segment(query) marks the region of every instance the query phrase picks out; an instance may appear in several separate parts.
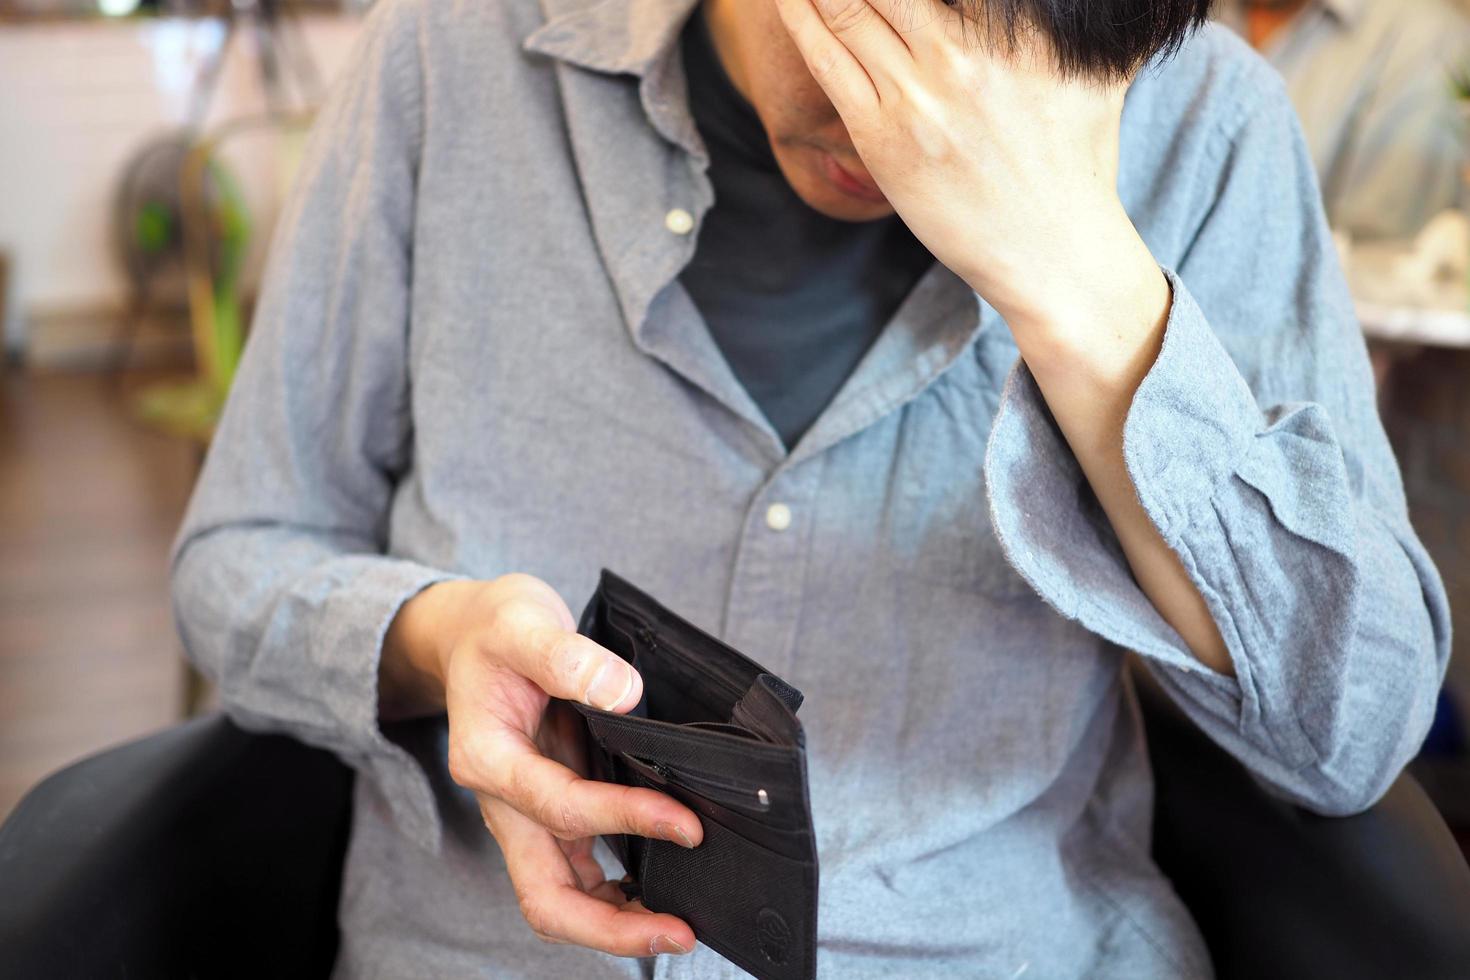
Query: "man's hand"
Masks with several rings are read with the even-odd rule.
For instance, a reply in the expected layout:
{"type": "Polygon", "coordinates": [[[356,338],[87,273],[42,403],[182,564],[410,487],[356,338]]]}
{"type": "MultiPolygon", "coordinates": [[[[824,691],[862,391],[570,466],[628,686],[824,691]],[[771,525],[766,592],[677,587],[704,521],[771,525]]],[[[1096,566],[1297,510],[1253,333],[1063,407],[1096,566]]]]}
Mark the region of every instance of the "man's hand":
{"type": "Polygon", "coordinates": [[[1121,118],[1127,81],[1062,77],[1045,37],[1021,28],[1014,42],[986,34],[985,24],[938,0],[774,0],[812,75],[831,99],[874,180],[915,236],[1002,315],[1063,434],[1110,521],[1141,589],[1206,667],[1233,675],[1234,664],[1202,594],[1142,507],[1123,458],[1123,433],[1134,394],[1158,356],[1172,303],[1170,285],[1127,215],[1117,192],[1121,118]]]}
{"type": "Polygon", "coordinates": [[[638,901],[626,902],[616,882],[606,880],[591,853],[597,835],[623,833],[654,837],[693,848],[702,840],[702,824],[692,811],[660,792],[586,780],[585,751],[577,712],[551,698],[574,700],[615,712],[629,711],[642,698],[642,679],[623,659],[578,633],[572,613],[551,586],[529,575],[508,575],[489,582],[451,581],[432,586],[405,604],[391,626],[383,650],[382,685],[408,692],[421,711],[439,690],[449,721],[449,771],[455,782],[475,792],[486,826],[501,847],[523,914],[538,937],[549,942],[572,943],[627,957],[692,950],[695,939],[689,926],[673,915],[649,913],[638,901]]]}
{"type": "Polygon", "coordinates": [[[775,0],[783,20],[815,78],[838,110],[866,167],[906,225],[943,264],[962,277],[1006,319],[1021,344],[1026,333],[1046,333],[1048,339],[1093,326],[1099,311],[1152,326],[1169,304],[1166,282],[1122,207],[1117,191],[1120,121],[1127,81],[1061,77],[1044,36],[1019,32],[1014,47],[986,34],[984,22],[938,0],[775,0]]]}

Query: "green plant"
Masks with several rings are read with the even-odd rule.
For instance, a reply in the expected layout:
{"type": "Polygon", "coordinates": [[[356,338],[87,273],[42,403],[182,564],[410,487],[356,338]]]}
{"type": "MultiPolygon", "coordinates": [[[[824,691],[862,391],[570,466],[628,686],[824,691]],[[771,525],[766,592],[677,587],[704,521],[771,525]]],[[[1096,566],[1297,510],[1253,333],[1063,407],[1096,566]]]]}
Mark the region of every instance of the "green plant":
{"type": "Polygon", "coordinates": [[[1459,102],[1470,102],[1470,62],[1448,70],[1447,75],[1451,93],[1454,99],[1459,102]]]}
{"type": "Polygon", "coordinates": [[[195,319],[196,353],[199,368],[197,376],[186,381],[154,384],[141,391],[135,407],[142,420],[175,435],[205,444],[211,439],[243,352],[244,331],[240,281],[250,238],[249,214],[238,183],[226,167],[212,157],[205,164],[211,202],[206,218],[211,276],[197,287],[208,291],[197,306],[190,306],[195,319]]]}

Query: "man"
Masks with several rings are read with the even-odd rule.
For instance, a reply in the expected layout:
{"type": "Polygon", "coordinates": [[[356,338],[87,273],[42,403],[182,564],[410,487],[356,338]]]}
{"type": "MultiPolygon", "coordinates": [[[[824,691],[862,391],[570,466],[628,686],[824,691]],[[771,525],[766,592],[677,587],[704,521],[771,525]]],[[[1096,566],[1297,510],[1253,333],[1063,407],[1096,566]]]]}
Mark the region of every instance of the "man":
{"type": "Polygon", "coordinates": [[[1358,237],[1412,237],[1438,212],[1463,203],[1467,132],[1452,91],[1451,78],[1470,70],[1470,21],[1447,0],[1228,0],[1217,7],[1217,16],[1242,34],[1284,75],[1291,98],[1300,115],[1322,187],[1330,223],[1358,237]]]}
{"type": "Polygon", "coordinates": [[[627,712],[643,691],[636,672],[572,630],[601,566],[609,566],[803,690],[812,804],[821,864],[818,967],[823,976],[1195,977],[1211,972],[1197,929],[1149,857],[1150,778],[1121,668],[1123,648],[1136,650],[1190,716],[1284,796],[1326,814],[1354,813],[1375,801],[1422,740],[1449,648],[1445,592],[1406,518],[1400,478],[1375,413],[1367,363],[1290,106],[1269,68],[1222,30],[1191,35],[1204,4],[1116,2],[1108,18],[1048,0],[950,6],[933,0],[392,0],[375,12],[354,67],[326,110],[277,241],[247,356],[176,549],[175,598],[185,642],[238,720],[332,748],[360,771],[343,893],[341,976],[735,977],[680,919],[624,902],[602,833],[631,832],[698,847],[705,825],[670,797],[580,779],[560,697],[627,712]]]}

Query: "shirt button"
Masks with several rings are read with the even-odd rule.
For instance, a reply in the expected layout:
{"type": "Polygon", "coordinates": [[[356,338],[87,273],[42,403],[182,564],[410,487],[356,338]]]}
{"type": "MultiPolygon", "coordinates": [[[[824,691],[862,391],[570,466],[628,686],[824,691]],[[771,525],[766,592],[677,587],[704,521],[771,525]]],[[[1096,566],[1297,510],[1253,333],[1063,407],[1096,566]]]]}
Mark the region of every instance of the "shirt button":
{"type": "Polygon", "coordinates": [[[765,517],[767,526],[774,531],[783,531],[790,527],[792,519],[792,513],[789,507],[782,503],[774,503],[768,507],[765,517]]]}
{"type": "Polygon", "coordinates": [[[685,235],[691,232],[694,226],[693,216],[687,210],[680,208],[674,208],[667,213],[665,219],[665,226],[671,232],[678,235],[685,235]]]}

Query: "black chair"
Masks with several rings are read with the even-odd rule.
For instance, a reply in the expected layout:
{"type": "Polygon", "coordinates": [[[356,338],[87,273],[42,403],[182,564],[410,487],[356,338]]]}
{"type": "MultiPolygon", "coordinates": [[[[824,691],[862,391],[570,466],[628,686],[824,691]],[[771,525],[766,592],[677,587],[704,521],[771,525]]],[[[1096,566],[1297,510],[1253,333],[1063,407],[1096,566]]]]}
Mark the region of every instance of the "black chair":
{"type": "MultiPolygon", "coordinates": [[[[319,977],[329,971],[337,945],[335,911],[350,811],[351,773],[332,756],[279,736],[248,735],[217,714],[96,756],[50,777],[31,792],[0,830],[0,977],[319,977]]],[[[1271,797],[1147,684],[1139,684],[1157,782],[1155,855],[1203,929],[1221,980],[1463,980],[1470,975],[1470,872],[1443,821],[1416,784],[1404,776],[1370,812],[1346,819],[1317,818],[1271,797]]]]}
{"type": "Polygon", "coordinates": [[[1220,980],[1283,980],[1320,977],[1335,980],[1467,980],[1470,976],[1470,870],[1456,841],[1433,804],[1409,774],[1401,775],[1381,801],[1365,813],[1344,819],[1313,815],[1266,793],[1241,765],[1209,741],[1140,670],[1135,673],[1156,785],[1153,855],[1204,932],[1220,980]]]}
{"type": "Polygon", "coordinates": [[[210,715],[92,757],[49,777],[30,792],[0,829],[0,978],[322,977],[330,971],[337,948],[336,904],[350,818],[352,773],[334,757],[285,737],[248,734],[221,715],[210,715]]]}

